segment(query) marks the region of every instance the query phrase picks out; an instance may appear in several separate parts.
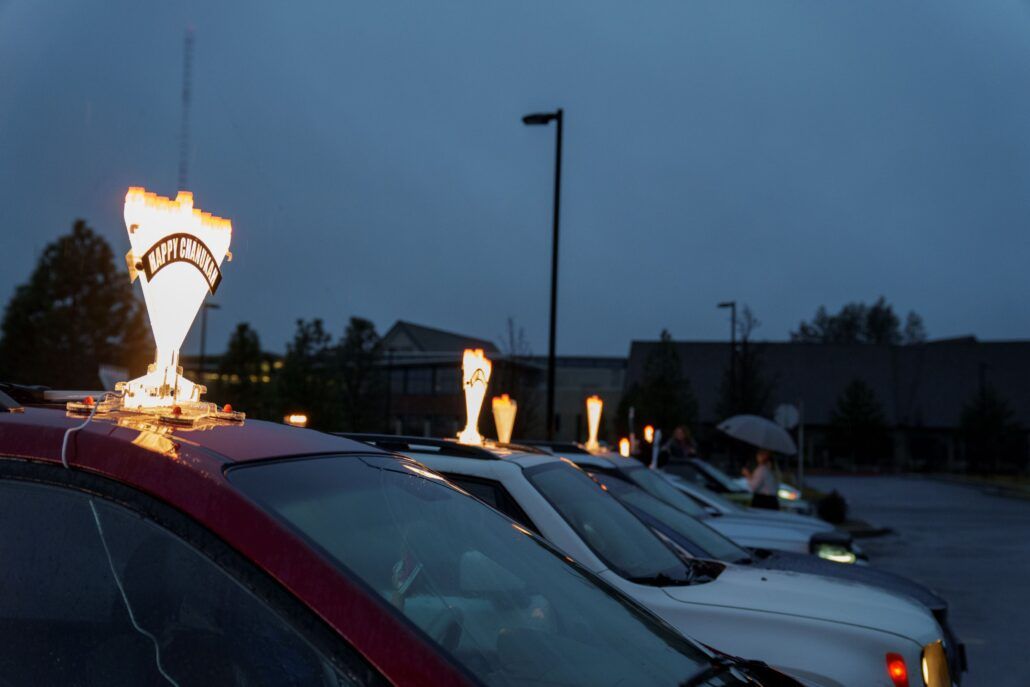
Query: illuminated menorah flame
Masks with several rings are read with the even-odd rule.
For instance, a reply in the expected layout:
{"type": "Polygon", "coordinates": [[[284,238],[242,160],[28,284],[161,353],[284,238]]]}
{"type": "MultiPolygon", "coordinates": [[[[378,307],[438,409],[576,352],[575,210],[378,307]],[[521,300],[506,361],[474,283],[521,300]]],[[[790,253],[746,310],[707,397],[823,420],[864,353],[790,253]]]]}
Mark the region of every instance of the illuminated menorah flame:
{"type": "Polygon", "coordinates": [[[458,436],[458,442],[465,444],[481,445],[484,441],[478,430],[478,420],[485,397],[492,369],[492,363],[485,357],[483,349],[465,349],[463,356],[463,386],[465,397],[467,420],[466,426],[458,436]]]}
{"type": "Polygon", "coordinates": [[[586,443],[587,450],[591,451],[595,451],[599,450],[598,433],[603,407],[603,401],[598,395],[592,395],[586,399],[586,407],[588,427],[588,439],[586,443]]]}
{"type": "Polygon", "coordinates": [[[516,401],[510,398],[508,394],[502,394],[501,396],[492,398],[492,409],[498,436],[498,441],[503,444],[510,444],[515,419],[517,411],[517,405],[516,401]]]}

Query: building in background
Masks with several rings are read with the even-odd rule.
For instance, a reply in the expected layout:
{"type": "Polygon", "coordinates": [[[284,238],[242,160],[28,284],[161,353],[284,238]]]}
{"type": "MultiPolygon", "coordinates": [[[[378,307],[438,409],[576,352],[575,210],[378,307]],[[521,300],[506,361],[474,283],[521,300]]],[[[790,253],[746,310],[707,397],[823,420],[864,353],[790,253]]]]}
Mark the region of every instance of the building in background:
{"type": "MultiPolygon", "coordinates": [[[[398,433],[432,436],[455,436],[464,425],[464,400],[460,382],[461,356],[465,348],[482,348],[494,364],[488,396],[507,393],[519,403],[513,440],[543,437],[545,424],[546,357],[504,353],[490,340],[451,332],[399,320],[383,336],[384,364],[389,370],[389,412],[391,429],[398,433]]],[[[623,392],[626,358],[616,357],[558,356],[556,372],[556,437],[565,440],[584,440],[586,435],[585,398],[592,394],[600,395],[613,413],[623,392]]],[[[496,436],[488,402],[484,407],[480,425],[484,434],[496,436]]]]}
{"type": "MultiPolygon", "coordinates": [[[[971,336],[906,345],[796,343],[792,342],[754,342],[770,392],[765,414],[769,416],[780,403],[803,404],[807,447],[805,460],[816,465],[832,465],[835,457],[831,441],[835,415],[845,391],[856,379],[864,383],[882,410],[889,443],[881,467],[888,469],[965,469],[971,459],[964,449],[961,432],[963,409],[988,387],[1012,409],[1012,424],[1020,426],[1022,450],[1026,455],[1027,431],[1030,426],[1030,341],[980,341],[971,336]]],[[[679,342],[674,342],[685,376],[689,379],[698,402],[698,418],[702,433],[711,439],[713,426],[721,420],[718,409],[731,352],[728,342],[679,342]]],[[[652,341],[634,341],[631,345],[625,387],[641,381],[648,354],[659,343],[652,341]]],[[[709,441],[709,448],[718,449],[717,442],[709,441]]],[[[639,424],[648,419],[637,417],[639,424]]]]}

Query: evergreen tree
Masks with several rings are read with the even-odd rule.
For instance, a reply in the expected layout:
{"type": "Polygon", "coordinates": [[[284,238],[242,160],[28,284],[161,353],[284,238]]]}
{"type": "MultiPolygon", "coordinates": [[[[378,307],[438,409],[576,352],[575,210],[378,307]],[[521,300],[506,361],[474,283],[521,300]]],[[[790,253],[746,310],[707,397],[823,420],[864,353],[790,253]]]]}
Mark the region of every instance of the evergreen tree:
{"type": "Polygon", "coordinates": [[[226,351],[218,366],[219,380],[213,387],[211,398],[222,404],[229,403],[237,410],[245,412],[249,418],[275,419],[269,407],[269,384],[262,380],[269,375],[263,369],[263,365],[267,362],[262,352],[258,334],[246,323],[239,323],[230,337],[226,351]]]}
{"type": "Polygon", "coordinates": [[[116,266],[113,252],[107,241],[79,219],[75,221],[71,233],[46,246],[28,282],[18,287],[7,306],[0,329],[0,379],[18,383],[41,384],[57,388],[90,389],[99,387],[98,369],[102,363],[123,366],[130,370],[130,378],[145,372],[147,364],[153,362],[154,346],[141,301],[135,296],[126,271],[116,266]]]}
{"type": "Polygon", "coordinates": [[[829,448],[835,456],[848,458],[852,464],[877,464],[888,461],[891,457],[891,448],[887,432],[884,410],[873,389],[861,379],[856,379],[847,386],[838,399],[832,415],[829,436],[829,448]]]}
{"type": "Polygon", "coordinates": [[[340,372],[342,425],[340,429],[348,431],[383,431],[385,422],[385,371],[381,364],[383,355],[382,342],[372,322],[364,318],[352,317],[337,348],[337,364],[340,372]]]}
{"type": "Polygon", "coordinates": [[[288,413],[299,412],[305,413],[309,419],[309,427],[331,431],[339,429],[341,417],[339,385],[334,363],[336,355],[333,349],[331,337],[325,329],[322,320],[317,318],[308,322],[299,318],[293,340],[289,344],[276,382],[278,407],[277,415],[282,416],[288,413]]]}
{"type": "Polygon", "coordinates": [[[964,406],[960,419],[960,433],[970,470],[983,473],[1009,473],[1025,470],[1027,463],[1026,437],[1018,423],[1014,419],[1014,414],[1009,404],[992,385],[984,383],[981,388],[964,406]]]}
{"type": "Polygon", "coordinates": [[[651,424],[662,431],[667,438],[677,425],[695,426],[697,419],[698,405],[689,381],[683,373],[681,362],[675,344],[667,330],[663,330],[658,343],[648,352],[641,381],[629,389],[620,403],[617,422],[620,432],[626,429],[625,422],[629,407],[634,407],[637,421],[640,425],[651,424]]]}

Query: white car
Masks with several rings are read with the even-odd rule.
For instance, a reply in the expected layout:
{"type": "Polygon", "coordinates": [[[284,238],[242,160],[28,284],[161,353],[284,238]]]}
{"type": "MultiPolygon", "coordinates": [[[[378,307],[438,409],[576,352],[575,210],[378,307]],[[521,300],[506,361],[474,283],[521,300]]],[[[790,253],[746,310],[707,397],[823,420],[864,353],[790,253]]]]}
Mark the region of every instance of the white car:
{"type": "MultiPolygon", "coordinates": [[[[665,471],[678,475],[718,493],[724,494],[743,505],[750,503],[751,492],[747,482],[743,477],[732,477],[710,463],[699,458],[673,460],[664,467],[665,471]]],[[[813,512],[812,505],[801,496],[801,491],[792,486],[781,482],[777,494],[781,510],[810,516],[813,512]]]]}
{"type": "Polygon", "coordinates": [[[655,612],[687,636],[731,654],[764,661],[780,671],[824,687],[896,687],[923,684],[945,687],[951,682],[937,682],[935,676],[947,674],[939,626],[928,611],[907,598],[854,583],[782,571],[752,570],[744,566],[684,558],[571,462],[552,455],[508,447],[469,447],[447,440],[386,436],[350,435],[354,438],[408,455],[550,541],[582,565],[655,612]],[[921,672],[936,681],[918,682],[921,672]]]}
{"type": "Polygon", "coordinates": [[[551,445],[539,444],[539,446],[591,470],[616,475],[635,484],[657,498],[694,517],[701,519],[708,525],[739,545],[748,548],[816,554],[825,559],[843,563],[855,563],[865,556],[849,534],[838,531],[830,524],[815,518],[780,512],[732,506],[732,511],[705,507],[684,493],[687,481],[673,482],[674,477],[657,470],[650,470],[635,459],[624,457],[616,453],[593,453],[575,444],[551,445]]]}
{"type": "MultiPolygon", "coordinates": [[[[722,522],[737,523],[748,522],[758,526],[775,527],[788,527],[815,533],[836,531],[832,525],[816,518],[789,512],[747,508],[680,476],[658,471],[672,485],[714,517],[707,521],[710,526],[722,522]]],[[[850,546],[845,547],[824,539],[812,550],[823,558],[837,562],[866,564],[865,554],[852,538],[850,546]]],[[[739,532],[735,535],[730,534],[732,528],[715,527],[731,538],[749,540],[746,532],[739,532]]],[[[771,548],[747,543],[742,545],[754,548],[771,548]]]]}

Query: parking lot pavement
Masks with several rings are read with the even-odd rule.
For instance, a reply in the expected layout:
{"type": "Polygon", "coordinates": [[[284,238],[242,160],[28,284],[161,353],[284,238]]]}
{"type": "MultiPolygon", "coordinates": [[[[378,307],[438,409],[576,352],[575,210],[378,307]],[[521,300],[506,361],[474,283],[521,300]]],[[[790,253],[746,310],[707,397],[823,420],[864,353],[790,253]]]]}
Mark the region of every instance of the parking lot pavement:
{"type": "Polygon", "coordinates": [[[1030,684],[1030,502],[988,494],[977,488],[918,478],[900,477],[810,477],[809,483],[820,490],[836,489],[847,498],[852,516],[892,528],[896,533],[861,541],[873,564],[920,581],[949,600],[952,623],[960,638],[965,642],[971,670],[965,675],[964,686],[1025,687],[1030,684]]]}

